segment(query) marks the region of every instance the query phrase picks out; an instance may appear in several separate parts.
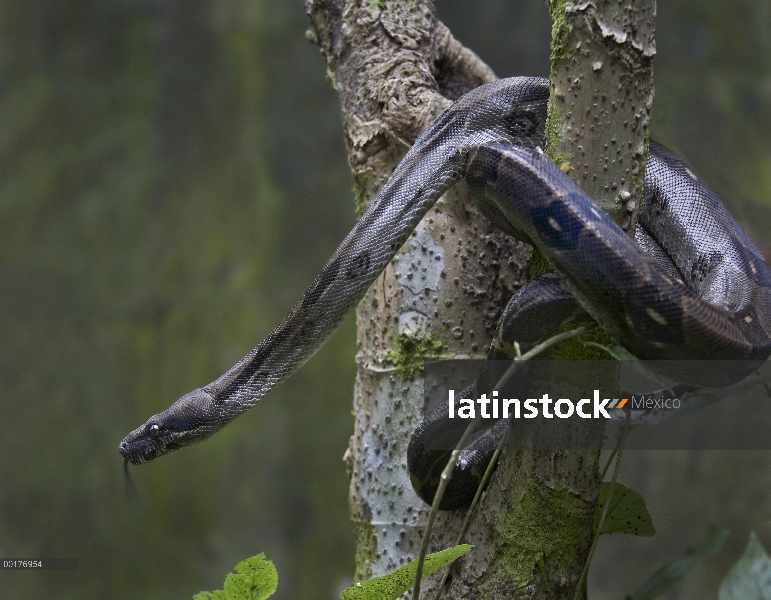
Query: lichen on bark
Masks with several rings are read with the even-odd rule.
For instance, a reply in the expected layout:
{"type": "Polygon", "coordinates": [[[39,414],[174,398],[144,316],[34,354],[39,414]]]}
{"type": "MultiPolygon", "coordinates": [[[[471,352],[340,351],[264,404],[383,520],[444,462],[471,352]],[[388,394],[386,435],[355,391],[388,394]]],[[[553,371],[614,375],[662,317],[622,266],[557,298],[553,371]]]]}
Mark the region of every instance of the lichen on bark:
{"type": "Polygon", "coordinates": [[[448,350],[443,336],[424,332],[421,327],[416,330],[406,329],[397,335],[389,338],[393,348],[385,351],[382,356],[385,362],[393,364],[397,374],[406,379],[411,380],[424,373],[425,362],[433,360],[444,360],[452,357],[448,350]]]}

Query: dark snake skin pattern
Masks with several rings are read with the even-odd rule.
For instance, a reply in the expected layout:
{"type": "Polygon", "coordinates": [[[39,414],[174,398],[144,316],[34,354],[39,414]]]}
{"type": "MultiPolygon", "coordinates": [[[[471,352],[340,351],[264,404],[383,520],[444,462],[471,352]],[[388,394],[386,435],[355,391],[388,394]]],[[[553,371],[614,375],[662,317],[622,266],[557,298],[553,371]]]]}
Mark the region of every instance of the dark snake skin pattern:
{"type": "MultiPolygon", "coordinates": [[[[466,178],[473,196],[495,206],[511,228],[525,233],[560,274],[562,285],[611,336],[638,358],[670,360],[707,359],[736,360],[738,369],[743,361],[764,361],[771,353],[771,273],[759,251],[709,188],[695,176],[679,157],[658,144],[651,143],[644,188],[645,206],[635,240],[629,237],[571,180],[538,151],[490,144],[471,151],[466,178]]],[[[693,384],[727,385],[749,374],[730,370],[678,376],[693,384]]]]}
{"type": "MultiPolygon", "coordinates": [[[[501,145],[482,146],[471,151],[466,177],[472,197],[496,226],[537,246],[557,271],[532,280],[512,298],[500,321],[496,341],[511,343],[516,340],[527,350],[569,319],[596,320],[623,346],[639,358],[655,361],[647,365],[660,373],[697,386],[723,387],[746,377],[771,354],[771,273],[758,250],[708,187],[676,155],[658,144],[651,143],[644,188],[645,203],[634,241],[548,159],[536,151],[501,145]],[[703,360],[721,359],[717,368],[703,360]]],[[[430,505],[445,465],[469,421],[448,418],[446,405],[441,404],[428,413],[411,437],[408,449],[408,469],[414,490],[430,505]]],[[[503,419],[461,453],[439,508],[447,511],[469,506],[490,459],[509,423],[503,419]]],[[[484,371],[477,382],[457,396],[474,398],[494,387],[484,371]]],[[[506,358],[493,344],[487,360],[506,358]]]]}
{"type": "MultiPolygon", "coordinates": [[[[208,437],[248,409],[313,355],[350,313],[437,199],[465,175],[482,210],[502,229],[531,239],[561,275],[536,279],[517,293],[502,319],[500,328],[537,335],[525,327],[530,312],[560,316],[560,308],[575,303],[562,288],[567,288],[580,305],[622,345],[640,358],[765,360],[771,352],[771,274],[760,253],[712,193],[675,154],[652,143],[645,181],[646,207],[634,241],[597,208],[593,201],[537,149],[542,145],[549,83],[541,78],[509,78],[484,85],[463,96],[429,127],[407,154],[366,213],[341,244],[293,310],[269,336],[225,374],[208,385],[187,394],[125,437],[118,449],[127,461],[139,464],[208,437]]],[[[472,458],[474,471],[485,470],[480,459],[472,458]]],[[[747,374],[735,372],[732,380],[747,374]]]]}

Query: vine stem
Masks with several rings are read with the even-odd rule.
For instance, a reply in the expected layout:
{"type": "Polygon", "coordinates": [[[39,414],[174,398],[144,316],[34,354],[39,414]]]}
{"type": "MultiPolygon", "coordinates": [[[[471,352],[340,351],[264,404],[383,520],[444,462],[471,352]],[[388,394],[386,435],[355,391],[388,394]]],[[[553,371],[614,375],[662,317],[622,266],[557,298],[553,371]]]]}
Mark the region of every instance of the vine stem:
{"type": "MultiPolygon", "coordinates": [[[[412,594],[412,600],[419,600],[423,567],[428,548],[432,526],[438,513],[440,504],[453,473],[458,457],[472,433],[476,432],[477,418],[470,422],[452,453],[440,477],[440,482],[434,497],[421,543],[412,594]]],[[[531,359],[550,347],[559,342],[582,334],[589,330],[585,327],[580,327],[573,330],[560,333],[540,343],[529,351],[514,358],[513,363],[496,383],[495,388],[499,388],[506,384],[518,368],[518,363],[531,359]]]]}
{"type": "MultiPolygon", "coordinates": [[[[502,437],[487,467],[483,477],[478,487],[474,498],[468,510],[463,524],[455,542],[455,547],[461,544],[469,526],[471,518],[481,498],[483,492],[497,464],[499,458],[508,436],[508,429],[502,437]]],[[[451,570],[447,569],[444,574],[438,586],[434,600],[440,600],[442,589],[445,584],[451,570]]]]}
{"type": "Polygon", "coordinates": [[[440,482],[435,495],[421,543],[412,595],[413,600],[419,600],[420,590],[420,584],[422,577],[422,572],[430,538],[430,534],[433,523],[438,513],[438,508],[447,486],[452,476],[455,464],[460,453],[474,429],[476,422],[475,418],[468,425],[456,447],[453,451],[440,477],[440,482]]]}
{"type": "Polygon", "coordinates": [[[610,482],[607,495],[595,534],[584,566],[582,572],[575,589],[573,600],[580,600],[580,596],[589,570],[591,560],[597,544],[610,504],[612,496],[619,472],[631,416],[631,411],[627,407],[623,431],[620,441],[612,478],[610,482]]]}
{"type": "MultiPolygon", "coordinates": [[[[601,474],[600,481],[604,481],[605,477],[610,466],[619,449],[618,443],[615,448],[611,452],[601,474]]],[[[619,445],[621,440],[619,438],[619,445]]]]}

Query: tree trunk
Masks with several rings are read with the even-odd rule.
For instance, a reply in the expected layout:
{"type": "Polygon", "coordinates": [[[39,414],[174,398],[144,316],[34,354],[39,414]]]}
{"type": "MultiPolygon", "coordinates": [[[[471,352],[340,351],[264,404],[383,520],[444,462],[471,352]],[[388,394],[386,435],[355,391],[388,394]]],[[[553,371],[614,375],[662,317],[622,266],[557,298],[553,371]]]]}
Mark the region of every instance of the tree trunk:
{"type": "MultiPolygon", "coordinates": [[[[462,183],[439,201],[365,297],[357,311],[359,367],[354,402],[357,423],[346,458],[351,474],[350,504],[357,537],[356,579],[364,579],[391,571],[416,557],[428,509],[413,493],[406,470],[406,449],[410,434],[422,418],[423,388],[419,368],[424,357],[484,358],[501,309],[527,273],[529,249],[491,229],[472,204],[462,183]]],[[[309,35],[327,58],[328,76],[341,98],[346,140],[359,208],[366,207],[419,134],[461,94],[495,77],[480,59],[459,44],[435,17],[429,0],[307,0],[307,11],[313,27],[309,35]]],[[[653,0],[622,0],[619,21],[612,16],[610,2],[569,3],[553,0],[550,10],[555,18],[548,145],[549,155],[582,185],[588,184],[619,224],[632,231],[635,210],[640,204],[649,111],[652,95],[650,64],[653,30],[653,0]]],[[[567,452],[542,455],[512,452],[503,459],[468,535],[476,550],[456,563],[445,598],[571,598],[591,540],[591,524],[599,486],[598,451],[590,453],[567,452]]],[[[436,521],[431,550],[452,546],[462,517],[449,512],[436,521]]],[[[596,428],[583,434],[600,440],[596,428]]]]}
{"type": "MultiPolygon", "coordinates": [[[[424,357],[484,358],[500,313],[511,294],[523,283],[530,250],[491,228],[470,201],[461,183],[438,202],[360,304],[357,311],[359,368],[355,392],[355,432],[346,458],[352,475],[350,501],[357,538],[356,579],[386,574],[416,557],[428,508],[413,492],[406,469],[406,449],[411,434],[423,416],[423,385],[420,371],[410,375],[394,367],[393,360],[419,367],[424,357]]],[[[309,0],[306,8],[314,28],[309,37],[319,44],[328,64],[328,74],[341,99],[350,164],[353,171],[357,204],[367,206],[419,134],[460,95],[496,77],[478,57],[458,43],[435,17],[432,2],[411,0],[382,2],[361,1],[309,0]]],[[[441,516],[432,548],[439,549],[451,545],[461,517],[452,513],[441,516]]]]}
{"type": "Polygon", "coordinates": [[[651,63],[655,52],[654,32],[655,0],[586,0],[580,1],[552,0],[550,8],[553,22],[551,92],[546,150],[550,157],[581,186],[616,223],[632,235],[641,205],[644,168],[647,157],[649,118],[653,100],[653,80],[651,63]]]}

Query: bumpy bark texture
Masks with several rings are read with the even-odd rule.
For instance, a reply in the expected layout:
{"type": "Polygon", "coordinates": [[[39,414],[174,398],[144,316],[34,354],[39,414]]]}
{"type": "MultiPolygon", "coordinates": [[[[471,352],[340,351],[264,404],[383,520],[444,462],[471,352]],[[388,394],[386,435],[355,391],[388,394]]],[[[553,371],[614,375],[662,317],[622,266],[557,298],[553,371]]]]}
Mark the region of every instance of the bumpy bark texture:
{"type": "MultiPolygon", "coordinates": [[[[553,21],[551,92],[546,144],[550,157],[581,186],[625,229],[633,233],[635,213],[640,205],[653,85],[650,61],[653,54],[654,0],[579,1],[551,0],[550,9],[553,21]]],[[[452,567],[455,577],[445,597],[454,598],[572,599],[593,538],[592,523],[600,484],[598,461],[603,429],[591,421],[582,429],[571,432],[587,451],[524,452],[507,450],[470,530],[469,543],[478,545],[475,552],[452,567]]],[[[570,385],[579,393],[595,388],[614,389],[614,372],[599,365],[597,370],[579,369],[570,385]]],[[[554,350],[550,358],[601,358],[575,342],[554,350]]],[[[542,390],[531,389],[528,397],[537,397],[551,387],[547,376],[542,390]]],[[[538,435],[537,431],[519,431],[519,435],[538,435]]]]}
{"type": "Polygon", "coordinates": [[[551,91],[546,152],[622,227],[633,234],[642,198],[642,183],[647,151],[649,117],[653,99],[652,59],[655,53],[654,28],[655,0],[552,0],[550,7],[553,23],[551,91]]]}
{"type": "MultiPolygon", "coordinates": [[[[495,325],[508,297],[525,279],[529,251],[491,228],[477,212],[461,183],[437,203],[363,300],[357,311],[359,368],[354,401],[357,423],[346,458],[351,474],[351,508],[358,540],[357,579],[385,574],[415,558],[428,508],[414,495],[406,471],[406,449],[411,432],[422,418],[423,383],[400,374],[395,365],[417,365],[424,357],[484,357],[495,325]]],[[[463,48],[435,18],[431,1],[307,0],[307,10],[313,27],[309,35],[327,58],[329,79],[340,95],[357,202],[363,210],[422,131],[459,95],[495,76],[471,51],[463,48]]],[[[550,155],[609,211],[619,224],[631,230],[640,198],[652,88],[650,62],[653,51],[653,0],[574,2],[552,0],[550,8],[554,19],[552,89],[548,142],[550,155]]],[[[592,537],[591,524],[599,488],[598,461],[601,432],[593,422],[585,430],[573,432],[591,452],[507,452],[491,483],[467,536],[476,549],[455,563],[444,598],[572,598],[592,537]]],[[[462,516],[446,513],[436,521],[431,551],[453,545],[462,516]]],[[[583,352],[576,346],[561,352],[575,358],[583,352]]],[[[581,375],[597,384],[602,374],[581,375]]],[[[431,591],[436,579],[423,586],[431,591]]]]}
{"type": "MultiPolygon", "coordinates": [[[[350,501],[357,537],[357,578],[367,578],[389,572],[415,558],[429,508],[413,492],[406,470],[406,451],[409,437],[423,415],[423,385],[419,374],[412,379],[397,371],[394,364],[418,365],[426,357],[484,358],[497,320],[510,295],[524,282],[530,250],[491,228],[470,201],[461,183],[437,203],[359,305],[357,312],[359,366],[354,401],[356,417],[355,430],[346,459],[352,475],[350,501]]],[[[460,45],[435,17],[432,2],[411,0],[386,2],[327,0],[309,0],[306,7],[313,27],[309,35],[327,58],[329,78],[340,96],[344,120],[344,130],[359,208],[367,207],[418,135],[459,96],[496,76],[474,53],[460,45]]],[[[449,513],[437,521],[433,550],[452,545],[462,517],[449,513]]]]}

